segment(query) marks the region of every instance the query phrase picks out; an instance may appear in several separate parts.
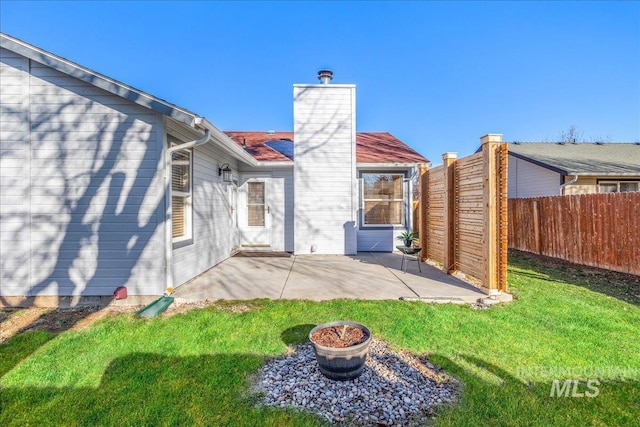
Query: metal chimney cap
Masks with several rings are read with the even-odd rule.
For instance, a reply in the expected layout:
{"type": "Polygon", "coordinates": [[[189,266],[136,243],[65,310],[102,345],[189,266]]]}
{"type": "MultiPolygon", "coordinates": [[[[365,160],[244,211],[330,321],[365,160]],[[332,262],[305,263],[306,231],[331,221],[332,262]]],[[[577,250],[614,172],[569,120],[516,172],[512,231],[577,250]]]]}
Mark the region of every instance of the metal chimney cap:
{"type": "Polygon", "coordinates": [[[318,71],[318,78],[322,83],[323,84],[329,84],[329,83],[333,78],[333,72],[330,70],[325,70],[327,69],[318,71]]]}

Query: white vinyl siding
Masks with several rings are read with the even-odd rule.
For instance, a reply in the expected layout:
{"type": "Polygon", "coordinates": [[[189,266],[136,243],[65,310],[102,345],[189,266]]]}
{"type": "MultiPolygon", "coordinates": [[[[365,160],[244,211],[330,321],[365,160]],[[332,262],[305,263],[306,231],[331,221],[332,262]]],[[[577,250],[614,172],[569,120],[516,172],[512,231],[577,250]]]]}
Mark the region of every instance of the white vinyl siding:
{"type": "Polygon", "coordinates": [[[321,254],[350,254],[356,252],[356,234],[355,221],[357,198],[355,167],[355,87],[350,85],[294,85],[294,174],[295,210],[294,214],[295,244],[295,252],[299,254],[315,252],[321,254]]]}
{"type": "MultiPolygon", "coordinates": [[[[219,148],[217,142],[213,141],[192,149],[191,161],[192,167],[190,204],[192,220],[191,225],[191,238],[173,245],[172,264],[172,281],[175,286],[179,286],[228,258],[231,254],[234,247],[238,245],[238,237],[232,221],[231,188],[234,184],[224,183],[218,173],[218,167],[227,162],[237,177],[238,163],[219,148]]],[[[167,132],[185,142],[201,137],[190,129],[167,120],[167,132]]]]}
{"type": "Polygon", "coordinates": [[[561,174],[511,155],[508,156],[508,198],[522,198],[561,195],[560,185],[561,183],[561,174]]]}
{"type": "Polygon", "coordinates": [[[29,211],[30,199],[30,169],[24,166],[30,164],[29,100],[28,96],[29,90],[28,60],[4,49],[0,49],[0,295],[27,295],[30,288],[31,263],[30,254],[30,230],[31,216],[29,211]]]}
{"type": "Polygon", "coordinates": [[[0,162],[0,294],[15,296],[82,295],[110,295],[117,286],[127,286],[130,295],[156,295],[162,292],[164,281],[164,187],[162,169],[164,131],[160,116],[127,100],[4,49],[0,49],[0,140],[2,156],[0,162]]]}
{"type": "Polygon", "coordinates": [[[272,191],[271,195],[272,209],[272,244],[275,250],[283,250],[289,252],[294,252],[294,196],[293,167],[275,168],[272,173],[272,191]]]}
{"type": "Polygon", "coordinates": [[[358,244],[358,251],[385,252],[391,252],[395,250],[395,246],[403,243],[396,239],[398,235],[408,230],[404,228],[399,228],[363,228],[359,229],[357,234],[358,244]]]}

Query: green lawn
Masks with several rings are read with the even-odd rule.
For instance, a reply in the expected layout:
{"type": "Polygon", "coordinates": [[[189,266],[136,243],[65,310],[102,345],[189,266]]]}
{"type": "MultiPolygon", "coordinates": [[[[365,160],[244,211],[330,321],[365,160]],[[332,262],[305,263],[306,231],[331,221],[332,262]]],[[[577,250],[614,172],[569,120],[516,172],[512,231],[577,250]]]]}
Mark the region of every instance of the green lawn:
{"type": "MultiPolygon", "coordinates": [[[[0,425],[194,425],[237,426],[324,425],[322,420],[305,413],[256,406],[246,386],[266,357],[284,354],[288,343],[301,342],[313,324],[344,318],[366,323],[376,336],[396,347],[430,355],[430,359],[464,381],[461,402],[440,412],[435,425],[450,426],[610,426],[637,425],[640,413],[640,307],[593,290],[606,290],[607,275],[583,277],[561,266],[549,267],[536,264],[523,255],[510,257],[509,282],[518,299],[511,304],[479,311],[466,306],[432,305],[415,302],[334,301],[321,303],[298,301],[252,301],[251,310],[237,313],[224,304],[152,320],[134,319],[131,314],[115,315],[84,329],[52,334],[42,331],[21,333],[0,346],[0,425]],[[517,373],[535,366],[587,369],[613,367],[635,369],[637,374],[610,375],[601,381],[597,397],[549,397],[553,378],[530,369],[525,379],[517,373]]],[[[585,392],[584,381],[578,391],[585,392]]]]}

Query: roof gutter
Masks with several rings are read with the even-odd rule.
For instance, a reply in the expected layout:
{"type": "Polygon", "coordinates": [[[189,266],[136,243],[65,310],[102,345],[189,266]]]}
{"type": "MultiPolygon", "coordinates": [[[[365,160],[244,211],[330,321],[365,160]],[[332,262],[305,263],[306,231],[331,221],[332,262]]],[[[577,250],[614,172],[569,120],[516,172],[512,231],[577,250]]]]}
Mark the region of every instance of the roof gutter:
{"type": "Polygon", "coordinates": [[[559,189],[560,189],[562,195],[564,195],[564,189],[566,186],[574,184],[578,179],[578,175],[577,174],[573,174],[571,180],[560,185],[559,189]]]}
{"type": "MultiPolygon", "coordinates": [[[[164,174],[166,193],[165,230],[165,281],[166,293],[170,294],[173,287],[172,264],[173,247],[172,224],[172,185],[171,181],[172,167],[172,154],[178,151],[192,148],[206,144],[211,140],[211,130],[204,128],[204,134],[201,138],[182,144],[167,148],[165,154],[165,169],[164,174]]],[[[194,128],[202,128],[203,118],[197,117],[194,121],[194,128]]]]}

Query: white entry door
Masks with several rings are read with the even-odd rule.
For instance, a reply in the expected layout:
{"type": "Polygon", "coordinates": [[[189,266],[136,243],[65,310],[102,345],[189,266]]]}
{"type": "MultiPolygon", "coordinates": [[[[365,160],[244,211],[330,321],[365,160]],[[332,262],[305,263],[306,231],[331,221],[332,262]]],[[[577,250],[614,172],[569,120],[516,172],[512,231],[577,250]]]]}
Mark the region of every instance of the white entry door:
{"type": "Polygon", "coordinates": [[[240,188],[240,200],[238,214],[238,220],[241,231],[241,244],[243,248],[248,249],[272,248],[272,207],[270,201],[271,179],[268,177],[250,177],[245,180],[240,188]]]}

